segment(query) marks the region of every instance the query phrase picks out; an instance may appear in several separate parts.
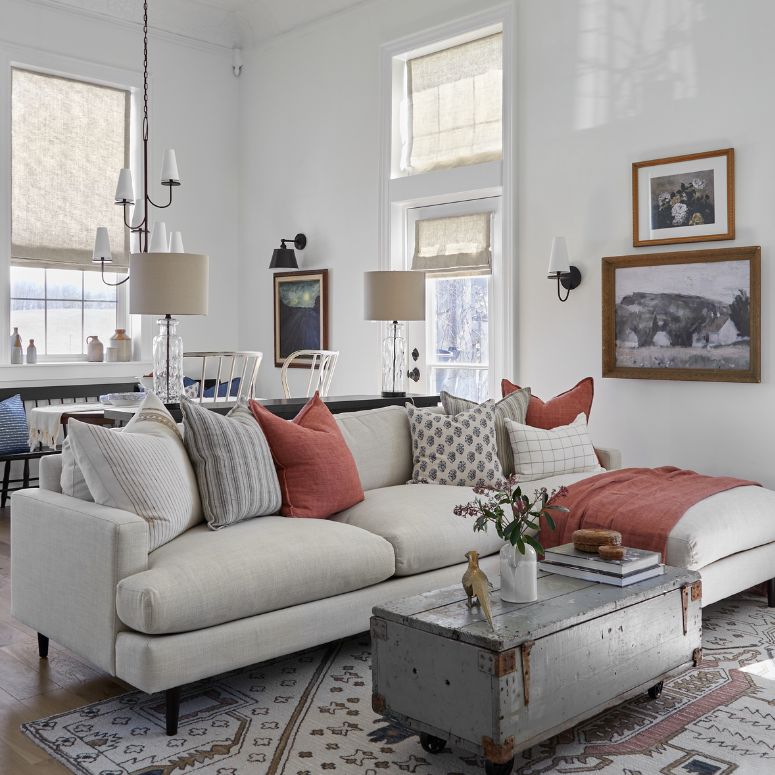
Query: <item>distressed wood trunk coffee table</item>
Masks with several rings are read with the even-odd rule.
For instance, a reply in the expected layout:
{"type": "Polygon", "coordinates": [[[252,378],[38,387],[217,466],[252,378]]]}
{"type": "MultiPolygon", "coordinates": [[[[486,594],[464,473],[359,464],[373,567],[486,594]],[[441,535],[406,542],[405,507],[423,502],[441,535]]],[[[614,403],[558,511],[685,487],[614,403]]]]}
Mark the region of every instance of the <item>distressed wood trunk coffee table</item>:
{"type": "Polygon", "coordinates": [[[484,756],[488,775],[511,773],[516,753],[647,690],[653,699],[662,691],[662,681],[701,662],[701,584],[697,572],[667,567],[664,575],[624,588],[539,572],[538,602],[524,604],[502,603],[496,590],[490,595],[495,631],[490,628],[479,608],[468,609],[461,584],[375,607],[371,623],[373,651],[373,709],[418,733],[424,750],[438,754],[448,741],[484,756]]]}

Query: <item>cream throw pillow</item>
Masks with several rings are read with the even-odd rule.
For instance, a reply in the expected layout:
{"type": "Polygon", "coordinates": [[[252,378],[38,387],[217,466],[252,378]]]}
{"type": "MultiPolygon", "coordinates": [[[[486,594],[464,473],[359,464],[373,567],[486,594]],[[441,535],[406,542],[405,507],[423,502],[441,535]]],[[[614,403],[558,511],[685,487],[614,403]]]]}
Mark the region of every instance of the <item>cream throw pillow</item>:
{"type": "Polygon", "coordinates": [[[176,423],[156,395],[149,394],[129,424],[120,432],[75,421],[68,424],[70,448],[93,499],[98,504],[133,512],[148,522],[151,551],[202,521],[202,510],[195,476],[176,423]]]}
{"type": "Polygon", "coordinates": [[[515,473],[521,482],[541,479],[555,475],[582,472],[602,472],[591,440],[589,436],[585,414],[581,412],[571,424],[546,430],[522,424],[506,419],[505,423],[511,443],[514,460],[515,473]]]}

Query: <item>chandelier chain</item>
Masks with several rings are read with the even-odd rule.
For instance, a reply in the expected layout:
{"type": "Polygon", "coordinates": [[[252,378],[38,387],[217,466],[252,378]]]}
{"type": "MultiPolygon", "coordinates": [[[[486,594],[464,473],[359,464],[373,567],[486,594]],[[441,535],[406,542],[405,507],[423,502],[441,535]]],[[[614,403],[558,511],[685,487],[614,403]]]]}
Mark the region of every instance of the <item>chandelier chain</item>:
{"type": "Polygon", "coordinates": [[[143,66],[143,78],[144,98],[143,111],[143,139],[147,141],[149,132],[148,107],[148,2],[145,0],[144,5],[143,30],[144,35],[143,42],[144,49],[143,66]]]}

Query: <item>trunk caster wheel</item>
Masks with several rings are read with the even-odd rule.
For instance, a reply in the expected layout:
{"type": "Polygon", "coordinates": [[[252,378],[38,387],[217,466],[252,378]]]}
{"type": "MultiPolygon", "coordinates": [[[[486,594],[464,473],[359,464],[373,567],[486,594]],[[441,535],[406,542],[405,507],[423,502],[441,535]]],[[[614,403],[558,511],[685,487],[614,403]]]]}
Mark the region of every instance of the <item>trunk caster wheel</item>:
{"type": "Polygon", "coordinates": [[[485,771],[486,775],[511,775],[514,764],[514,757],[508,762],[499,764],[488,761],[485,762],[485,771]]]}
{"type": "Polygon", "coordinates": [[[648,689],[648,694],[651,699],[657,699],[661,694],[663,690],[663,681],[661,681],[648,689]]]}
{"type": "Polygon", "coordinates": [[[421,747],[426,751],[432,754],[437,754],[442,752],[446,746],[447,741],[429,734],[421,733],[420,738],[421,747]]]}

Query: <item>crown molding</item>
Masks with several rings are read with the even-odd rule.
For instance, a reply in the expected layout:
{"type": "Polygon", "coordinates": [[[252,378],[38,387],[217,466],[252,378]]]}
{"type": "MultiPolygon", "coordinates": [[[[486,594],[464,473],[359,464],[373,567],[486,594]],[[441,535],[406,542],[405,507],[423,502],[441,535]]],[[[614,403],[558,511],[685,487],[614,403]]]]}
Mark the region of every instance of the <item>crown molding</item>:
{"type": "MultiPolygon", "coordinates": [[[[238,12],[214,6],[198,0],[165,0],[151,9],[149,29],[153,36],[191,47],[222,52],[249,43],[252,37],[250,23],[238,12]]],[[[28,4],[33,4],[71,15],[76,14],[133,30],[142,29],[142,4],[140,0],[24,0],[28,4]]]]}

